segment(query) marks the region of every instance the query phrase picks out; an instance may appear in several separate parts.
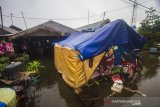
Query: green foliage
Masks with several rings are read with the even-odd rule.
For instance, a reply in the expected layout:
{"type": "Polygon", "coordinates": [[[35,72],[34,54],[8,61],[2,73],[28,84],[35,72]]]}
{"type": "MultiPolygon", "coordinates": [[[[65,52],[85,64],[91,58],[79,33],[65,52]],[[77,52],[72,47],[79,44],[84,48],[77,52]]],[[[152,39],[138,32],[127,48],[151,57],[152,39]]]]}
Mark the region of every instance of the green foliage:
{"type": "Polygon", "coordinates": [[[23,57],[19,57],[14,60],[20,62],[25,62],[27,60],[23,57]]]}
{"type": "Polygon", "coordinates": [[[24,54],[21,56],[16,58],[15,61],[23,62],[27,62],[29,59],[29,55],[25,54],[24,54]]]}
{"type": "Polygon", "coordinates": [[[5,64],[9,63],[10,59],[9,57],[4,57],[6,56],[0,58],[0,63],[5,64]]]}
{"type": "Polygon", "coordinates": [[[27,67],[26,68],[27,71],[34,71],[39,72],[39,68],[44,67],[44,65],[43,67],[39,61],[32,61],[34,62],[29,62],[27,67]]]}
{"type": "Polygon", "coordinates": [[[147,15],[145,19],[140,23],[141,25],[138,30],[139,33],[144,36],[148,38],[148,42],[145,46],[145,48],[155,47],[156,45],[160,40],[160,16],[157,14],[156,13],[155,9],[152,8],[148,11],[146,11],[146,15],[147,15]]]}
{"type": "Polygon", "coordinates": [[[5,64],[1,64],[0,62],[0,73],[1,73],[6,69],[6,65],[5,64]]]}

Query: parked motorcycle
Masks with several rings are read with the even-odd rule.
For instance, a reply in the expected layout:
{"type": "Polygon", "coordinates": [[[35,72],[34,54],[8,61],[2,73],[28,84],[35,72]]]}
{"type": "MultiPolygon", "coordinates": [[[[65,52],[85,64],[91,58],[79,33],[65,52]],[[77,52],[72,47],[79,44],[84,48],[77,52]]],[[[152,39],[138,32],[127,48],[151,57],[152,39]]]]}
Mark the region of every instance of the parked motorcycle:
{"type": "Polygon", "coordinates": [[[120,74],[121,78],[124,83],[125,84],[131,86],[135,85],[140,79],[142,76],[143,69],[142,56],[140,52],[138,51],[140,50],[134,50],[127,53],[125,51],[122,55],[122,68],[120,74]]]}

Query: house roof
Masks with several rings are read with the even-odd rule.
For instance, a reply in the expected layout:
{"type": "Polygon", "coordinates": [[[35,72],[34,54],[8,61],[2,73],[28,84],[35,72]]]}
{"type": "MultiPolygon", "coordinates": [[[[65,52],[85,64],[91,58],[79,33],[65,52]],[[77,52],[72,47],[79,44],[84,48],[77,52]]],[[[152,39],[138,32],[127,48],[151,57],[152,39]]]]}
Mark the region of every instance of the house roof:
{"type": "Polygon", "coordinates": [[[8,27],[18,31],[22,31],[23,30],[16,26],[12,25],[8,27]]]}
{"type": "Polygon", "coordinates": [[[0,23],[0,35],[4,34],[2,33],[7,34],[14,34],[20,32],[16,30],[5,26],[3,26],[3,31],[2,29],[2,25],[0,23]]]}
{"type": "Polygon", "coordinates": [[[67,26],[61,24],[54,21],[49,21],[41,25],[46,26],[48,26],[46,27],[52,28],[57,31],[63,33],[67,33],[76,32],[78,31],[74,29],[67,26]]]}
{"type": "Polygon", "coordinates": [[[64,33],[69,33],[76,32],[78,31],[74,29],[61,24],[54,21],[51,21],[51,20],[47,22],[31,28],[20,32],[15,34],[10,37],[10,39],[15,39],[15,38],[30,34],[36,31],[41,30],[45,30],[55,33],[56,32],[61,34],[64,33]]]}
{"type": "Polygon", "coordinates": [[[111,21],[108,19],[100,21],[87,25],[77,28],[76,29],[80,31],[94,31],[96,28],[101,27],[107,23],[109,23],[111,21]]]}

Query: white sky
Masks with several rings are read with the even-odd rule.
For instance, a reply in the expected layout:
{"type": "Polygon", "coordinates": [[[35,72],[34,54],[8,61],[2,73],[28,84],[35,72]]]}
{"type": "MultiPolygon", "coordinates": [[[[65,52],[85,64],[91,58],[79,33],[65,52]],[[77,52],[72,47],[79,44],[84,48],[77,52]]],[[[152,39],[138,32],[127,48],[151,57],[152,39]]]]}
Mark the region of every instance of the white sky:
{"type": "MultiPolygon", "coordinates": [[[[17,16],[22,17],[21,12],[22,11],[23,12],[25,17],[41,18],[54,19],[67,19],[76,18],[87,17],[88,15],[88,9],[89,11],[89,15],[95,17],[91,17],[89,22],[91,23],[102,20],[103,19],[102,14],[105,11],[109,11],[117,9],[126,7],[131,5],[124,2],[123,1],[131,2],[127,0],[77,0],[0,0],[0,5],[2,6],[3,14],[6,15],[10,15],[11,12],[14,16],[17,16]]],[[[127,7],[129,8],[122,9],[118,11],[108,12],[104,18],[108,18],[112,21],[118,19],[123,19],[129,24],[131,23],[132,9],[132,7],[127,7]]],[[[71,27],[75,28],[88,24],[88,19],[86,18],[82,18],[84,19],[72,20],[53,20],[55,21],[71,27]]],[[[160,0],[137,0],[137,2],[141,3],[145,2],[143,5],[150,7],[153,7],[157,9],[157,11],[160,11],[160,0]]],[[[45,22],[49,20],[35,19],[26,19],[26,21],[28,28],[32,27],[45,22]]],[[[146,8],[141,7],[142,9],[141,9],[137,9],[137,26],[145,17],[145,13],[143,9],[145,9],[146,8]]],[[[23,29],[25,29],[25,26],[22,18],[15,18],[13,16],[13,25],[14,25],[23,29]]],[[[5,27],[11,25],[11,19],[12,18],[3,16],[4,23],[5,27]]]]}

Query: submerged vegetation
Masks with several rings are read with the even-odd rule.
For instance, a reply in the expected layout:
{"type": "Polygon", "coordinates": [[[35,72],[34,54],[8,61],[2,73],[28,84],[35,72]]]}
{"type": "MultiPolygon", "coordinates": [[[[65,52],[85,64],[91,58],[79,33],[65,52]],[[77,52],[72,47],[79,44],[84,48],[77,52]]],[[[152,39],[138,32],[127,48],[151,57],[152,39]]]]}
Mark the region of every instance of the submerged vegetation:
{"type": "Polygon", "coordinates": [[[10,59],[9,57],[3,56],[4,57],[0,57],[0,63],[3,64],[9,63],[10,59]]]}
{"type": "Polygon", "coordinates": [[[25,54],[20,55],[22,56],[16,58],[15,61],[23,62],[24,63],[28,61],[29,61],[29,55],[25,54]]]}
{"type": "Polygon", "coordinates": [[[26,68],[27,71],[35,71],[37,74],[39,72],[39,68],[44,67],[44,65],[43,67],[39,61],[32,61],[34,62],[29,62],[26,68]]]}
{"type": "Polygon", "coordinates": [[[6,65],[5,64],[1,64],[0,62],[0,73],[1,73],[6,69],[6,65]]]}
{"type": "Polygon", "coordinates": [[[0,72],[1,74],[4,70],[5,71],[7,63],[8,65],[10,61],[10,58],[5,56],[1,56],[3,57],[0,57],[0,72]]]}

